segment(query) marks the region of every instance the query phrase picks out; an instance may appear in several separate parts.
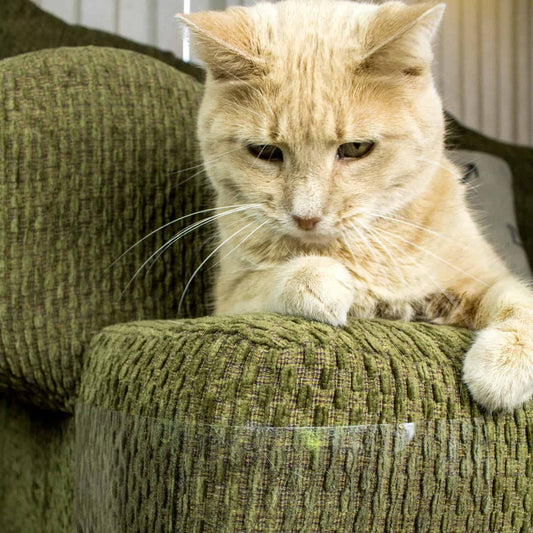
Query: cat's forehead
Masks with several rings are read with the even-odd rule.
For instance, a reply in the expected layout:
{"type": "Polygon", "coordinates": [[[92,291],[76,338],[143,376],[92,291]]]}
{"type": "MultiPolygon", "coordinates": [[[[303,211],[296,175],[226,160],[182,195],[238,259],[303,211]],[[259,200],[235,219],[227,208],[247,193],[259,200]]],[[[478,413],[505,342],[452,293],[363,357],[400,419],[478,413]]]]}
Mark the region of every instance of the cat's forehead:
{"type": "Polygon", "coordinates": [[[295,76],[294,80],[289,82],[275,81],[262,81],[256,84],[240,84],[238,91],[221,100],[219,110],[227,114],[230,122],[235,123],[253,139],[259,143],[268,141],[290,146],[303,145],[317,147],[348,139],[360,139],[373,138],[385,130],[391,133],[402,114],[401,105],[402,95],[393,89],[375,86],[370,83],[359,83],[345,79],[332,80],[327,78],[310,80],[295,76]]]}
{"type": "Polygon", "coordinates": [[[362,54],[365,46],[366,31],[378,12],[378,6],[372,4],[343,1],[313,0],[304,2],[300,0],[290,0],[276,4],[262,3],[250,9],[257,46],[260,54],[267,57],[271,62],[289,66],[291,62],[304,62],[314,64],[334,59],[334,54],[352,54],[355,62],[358,55],[362,54]]]}
{"type": "Polygon", "coordinates": [[[307,132],[326,131],[329,136],[343,137],[345,131],[354,120],[363,123],[372,121],[372,117],[402,99],[405,85],[397,83],[398,79],[385,76],[380,78],[357,70],[368,48],[369,27],[375,25],[380,6],[374,4],[345,1],[313,0],[289,0],[278,4],[263,3],[251,8],[253,26],[257,41],[257,51],[266,61],[267,73],[250,96],[255,101],[260,92],[269,102],[259,102],[259,107],[267,106],[275,115],[275,125],[272,129],[282,137],[296,131],[307,132]]]}
{"type": "Polygon", "coordinates": [[[249,127],[251,132],[260,132],[257,141],[264,140],[286,144],[334,143],[342,139],[369,138],[384,129],[383,122],[387,122],[387,129],[393,129],[396,122],[392,117],[400,117],[407,101],[404,97],[404,88],[400,85],[359,75],[341,65],[336,68],[315,66],[310,59],[304,68],[287,61],[282,71],[273,71],[260,79],[248,82],[237,81],[220,86],[225,96],[218,98],[218,111],[228,115],[232,121],[244,128],[249,127]]]}

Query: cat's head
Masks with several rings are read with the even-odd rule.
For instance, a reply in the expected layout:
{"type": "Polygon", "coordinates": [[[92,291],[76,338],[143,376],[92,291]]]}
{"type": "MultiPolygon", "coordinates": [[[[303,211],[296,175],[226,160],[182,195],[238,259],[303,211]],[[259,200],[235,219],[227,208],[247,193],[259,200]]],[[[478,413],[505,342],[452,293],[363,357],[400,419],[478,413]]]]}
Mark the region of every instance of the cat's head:
{"type": "Polygon", "coordinates": [[[431,72],[432,53],[431,40],[443,13],[444,5],[422,4],[407,6],[400,2],[388,2],[382,5],[330,0],[290,0],[274,4],[262,3],[250,8],[232,8],[224,12],[203,12],[181,16],[192,32],[194,47],[207,69],[208,75],[199,118],[198,135],[207,172],[223,205],[258,203],[254,214],[268,221],[271,230],[310,243],[326,243],[342,235],[342,231],[359,221],[372,219],[378,213],[392,213],[414,200],[431,180],[442,153],[444,127],[440,100],[435,90],[431,72]]]}

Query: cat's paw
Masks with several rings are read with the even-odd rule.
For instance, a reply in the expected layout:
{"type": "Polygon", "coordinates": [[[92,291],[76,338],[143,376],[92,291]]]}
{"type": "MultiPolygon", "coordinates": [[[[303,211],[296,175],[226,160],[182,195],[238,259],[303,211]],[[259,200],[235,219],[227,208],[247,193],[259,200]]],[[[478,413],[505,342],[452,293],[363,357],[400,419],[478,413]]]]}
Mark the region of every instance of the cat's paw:
{"type": "Polygon", "coordinates": [[[289,262],[278,297],[284,314],[298,315],[337,326],[346,324],[348,312],[354,301],[354,293],[353,280],[348,270],[339,262],[328,257],[314,256],[306,256],[294,259],[289,262]]]}
{"type": "Polygon", "coordinates": [[[463,378],[475,400],[490,411],[499,409],[512,410],[519,406],[533,396],[533,323],[530,327],[522,321],[511,319],[488,327],[479,333],[475,342],[464,358],[463,378]]]}

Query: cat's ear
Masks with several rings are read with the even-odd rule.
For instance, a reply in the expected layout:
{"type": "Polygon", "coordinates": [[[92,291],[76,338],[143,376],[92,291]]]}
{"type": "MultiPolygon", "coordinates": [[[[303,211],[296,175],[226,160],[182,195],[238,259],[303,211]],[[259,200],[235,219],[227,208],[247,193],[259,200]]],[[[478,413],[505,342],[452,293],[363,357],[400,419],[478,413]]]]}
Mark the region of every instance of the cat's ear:
{"type": "Polygon", "coordinates": [[[380,7],[375,20],[370,26],[365,41],[365,51],[363,59],[365,64],[374,63],[384,66],[388,63],[391,67],[395,64],[402,65],[403,69],[415,73],[429,65],[433,57],[431,44],[432,40],[438,29],[446,6],[442,3],[429,2],[411,5],[406,5],[400,2],[394,1],[385,3],[380,7]],[[412,68],[407,67],[411,62],[412,68]]]}
{"type": "Polygon", "coordinates": [[[225,11],[206,11],[189,14],[178,14],[177,18],[187,26],[191,32],[193,48],[215,79],[223,79],[232,80],[249,78],[262,72],[264,67],[264,61],[256,56],[254,52],[253,28],[252,23],[244,8],[231,8],[225,11]]]}

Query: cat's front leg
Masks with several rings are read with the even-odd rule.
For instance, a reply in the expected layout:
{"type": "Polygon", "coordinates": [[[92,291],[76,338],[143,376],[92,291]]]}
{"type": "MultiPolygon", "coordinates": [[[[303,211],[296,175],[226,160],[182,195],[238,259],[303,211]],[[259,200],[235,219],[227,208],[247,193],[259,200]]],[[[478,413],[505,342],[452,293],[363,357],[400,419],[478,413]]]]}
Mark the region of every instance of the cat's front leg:
{"type": "Polygon", "coordinates": [[[348,270],[339,262],[329,257],[315,256],[301,256],[281,264],[242,274],[238,284],[233,284],[233,289],[229,290],[230,284],[225,281],[226,276],[222,275],[217,290],[217,314],[261,312],[268,312],[301,316],[334,325],[342,325],[346,323],[348,312],[354,302],[355,291],[352,277],[348,270]]]}
{"type": "Polygon", "coordinates": [[[524,285],[513,279],[505,279],[494,284],[481,298],[476,315],[477,328],[481,328],[473,345],[465,356],[463,372],[464,380],[475,400],[489,410],[502,409],[511,410],[519,406],[533,396],[533,293],[524,285]]]}
{"type": "Polygon", "coordinates": [[[354,293],[353,280],[348,270],[339,262],[329,257],[313,256],[306,256],[294,259],[288,262],[277,291],[273,294],[273,304],[282,314],[298,315],[325,322],[332,325],[342,325],[346,323],[348,312],[354,301],[354,293]]]}

